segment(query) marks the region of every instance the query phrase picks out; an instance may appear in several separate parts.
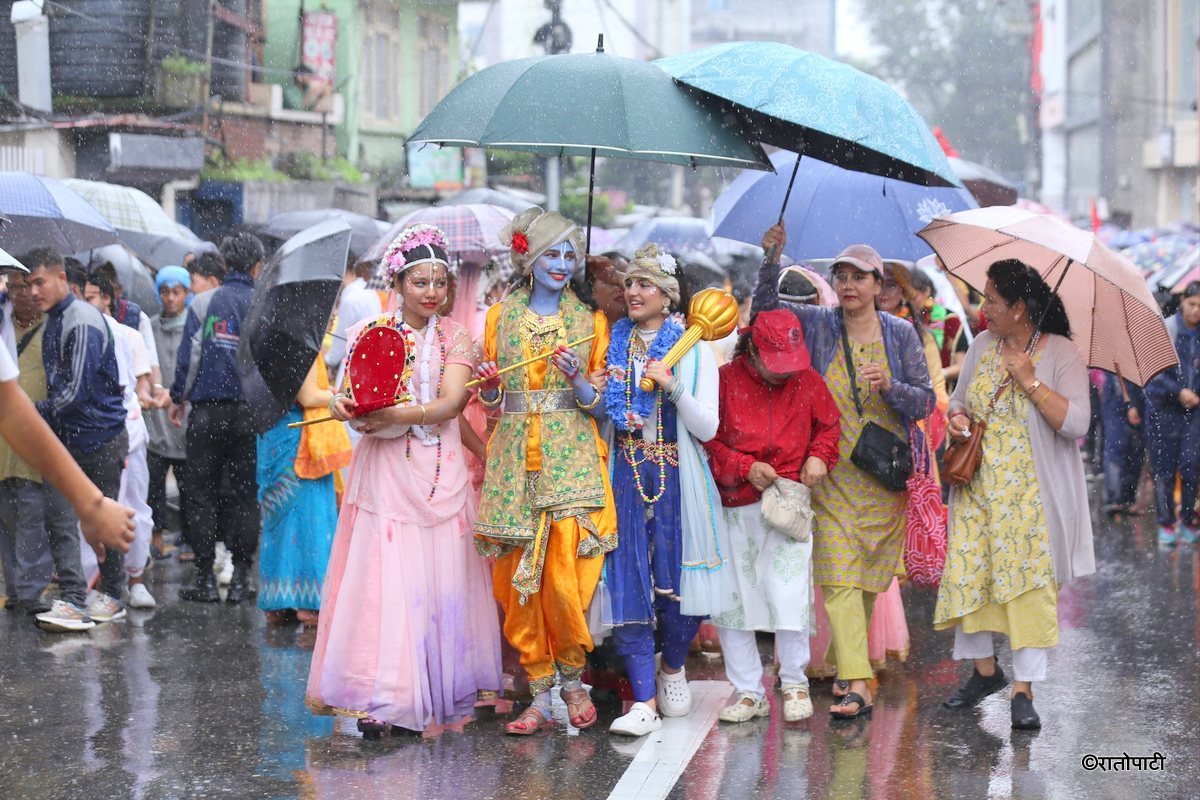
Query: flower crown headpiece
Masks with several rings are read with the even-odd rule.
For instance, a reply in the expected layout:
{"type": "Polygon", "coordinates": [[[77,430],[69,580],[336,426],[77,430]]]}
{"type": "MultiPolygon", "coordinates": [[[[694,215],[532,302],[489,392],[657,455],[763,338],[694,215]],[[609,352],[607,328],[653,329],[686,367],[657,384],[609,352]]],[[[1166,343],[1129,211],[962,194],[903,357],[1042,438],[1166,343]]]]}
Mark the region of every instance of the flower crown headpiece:
{"type": "Polygon", "coordinates": [[[428,262],[442,265],[451,271],[449,262],[438,255],[434,248],[438,248],[444,253],[448,248],[448,243],[445,235],[438,227],[423,223],[418,223],[406,229],[398,235],[388,247],[381,261],[385,278],[390,283],[399,275],[407,269],[418,264],[428,262]],[[414,257],[411,262],[403,255],[421,247],[427,248],[427,255],[414,257]]]}
{"type": "Polygon", "coordinates": [[[669,277],[676,277],[678,266],[677,260],[669,253],[660,249],[655,243],[648,243],[635,253],[634,262],[637,266],[653,271],[657,271],[669,277]]]}

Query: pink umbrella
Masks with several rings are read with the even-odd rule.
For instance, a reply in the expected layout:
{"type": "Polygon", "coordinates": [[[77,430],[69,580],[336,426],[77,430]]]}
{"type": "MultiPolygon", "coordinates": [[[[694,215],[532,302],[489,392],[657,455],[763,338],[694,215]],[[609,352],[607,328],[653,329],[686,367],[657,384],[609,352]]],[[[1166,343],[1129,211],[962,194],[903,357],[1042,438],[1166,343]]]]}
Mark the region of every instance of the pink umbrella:
{"type": "Polygon", "coordinates": [[[487,204],[466,204],[423,208],[410,213],[393,224],[384,235],[367,252],[362,258],[370,260],[380,260],[391,241],[400,233],[411,225],[422,223],[438,226],[446,235],[450,246],[449,254],[454,258],[473,260],[483,263],[491,256],[508,252],[508,247],[502,245],[498,238],[499,230],[513,218],[514,212],[509,209],[487,204]]]}
{"type": "Polygon", "coordinates": [[[1015,257],[1037,270],[1062,299],[1074,334],[1073,338],[1090,367],[1112,371],[1141,386],[1159,372],[1179,363],[1159,308],[1142,276],[1131,261],[1102,244],[1092,233],[1077,228],[1059,218],[1014,207],[998,206],[969,210],[936,218],[918,234],[936,251],[948,270],[979,290],[985,286],[987,269],[996,261],[1015,257]]]}
{"type": "Polygon", "coordinates": [[[1192,282],[1196,281],[1200,281],[1200,266],[1196,266],[1187,272],[1181,280],[1177,282],[1172,289],[1172,293],[1178,293],[1183,292],[1186,287],[1192,282]]]}

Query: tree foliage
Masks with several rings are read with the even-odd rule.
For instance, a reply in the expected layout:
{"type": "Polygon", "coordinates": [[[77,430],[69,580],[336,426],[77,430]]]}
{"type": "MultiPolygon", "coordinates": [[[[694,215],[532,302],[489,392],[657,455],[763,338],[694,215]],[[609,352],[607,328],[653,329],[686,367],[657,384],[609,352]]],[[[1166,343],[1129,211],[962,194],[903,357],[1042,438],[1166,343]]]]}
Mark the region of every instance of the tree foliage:
{"type": "Polygon", "coordinates": [[[900,89],[932,126],[941,126],[963,158],[985,164],[1015,179],[1023,178],[1028,148],[1022,136],[1033,132],[1029,37],[1033,26],[1034,0],[858,0],[858,12],[880,52],[866,60],[865,69],[900,89]]]}

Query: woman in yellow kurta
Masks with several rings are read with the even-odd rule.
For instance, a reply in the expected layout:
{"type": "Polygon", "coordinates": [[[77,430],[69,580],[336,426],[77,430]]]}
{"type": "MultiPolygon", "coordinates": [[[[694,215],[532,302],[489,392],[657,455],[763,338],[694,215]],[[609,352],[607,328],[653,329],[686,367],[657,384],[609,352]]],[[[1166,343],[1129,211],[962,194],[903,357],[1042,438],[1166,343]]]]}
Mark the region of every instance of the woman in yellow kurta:
{"type": "Polygon", "coordinates": [[[572,725],[582,728],[596,724],[597,713],[580,681],[586,654],[593,646],[585,614],[603,569],[603,555],[616,547],[616,516],[605,461],[608,452],[592,418],[603,411],[600,395],[587,377],[604,367],[609,335],[605,314],[589,310],[567,286],[585,246],[580,228],[557,213],[531,209],[517,216],[501,235],[512,248],[513,262],[530,281],[487,312],[483,361],[477,373],[482,380],[480,401],[501,415],[489,442],[480,510],[475,529],[480,553],[495,558],[492,589],[505,612],[504,635],[520,655],[535,701],[504,729],[510,734],[529,735],[550,724],[550,692],[558,672],[572,725]],[[497,376],[499,369],[551,350],[554,357],[497,376]],[[572,349],[566,345],[589,335],[595,338],[572,349]]]}
{"type": "Polygon", "coordinates": [[[970,482],[952,491],[946,562],[938,593],[933,627],[955,631],[954,658],[974,661],[973,675],[943,705],[952,710],[968,709],[1008,683],[994,656],[993,633],[1009,636],[1014,682],[1011,700],[1012,727],[1017,729],[1038,728],[1042,722],[1033,705],[1033,683],[1045,679],[1049,648],[1058,644],[1057,598],[1059,585],[1095,570],[1086,484],[1076,441],[1087,432],[1090,412],[1087,371],[1080,351],[1069,341],[1071,327],[1061,300],[1034,269],[1016,260],[992,263],[984,293],[989,328],[971,343],[950,407],[949,434],[956,442],[968,439],[971,420],[985,421],[979,466],[970,482]]]}

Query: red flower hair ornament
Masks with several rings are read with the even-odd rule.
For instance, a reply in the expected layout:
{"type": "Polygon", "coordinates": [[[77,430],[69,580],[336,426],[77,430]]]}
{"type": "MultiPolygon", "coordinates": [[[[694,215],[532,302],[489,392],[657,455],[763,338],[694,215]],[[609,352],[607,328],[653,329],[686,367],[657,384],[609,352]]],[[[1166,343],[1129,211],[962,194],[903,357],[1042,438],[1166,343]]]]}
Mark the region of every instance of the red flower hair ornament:
{"type": "Polygon", "coordinates": [[[513,233],[511,246],[512,250],[519,254],[523,255],[529,253],[529,245],[527,237],[525,233],[521,231],[516,231],[513,233]]]}

